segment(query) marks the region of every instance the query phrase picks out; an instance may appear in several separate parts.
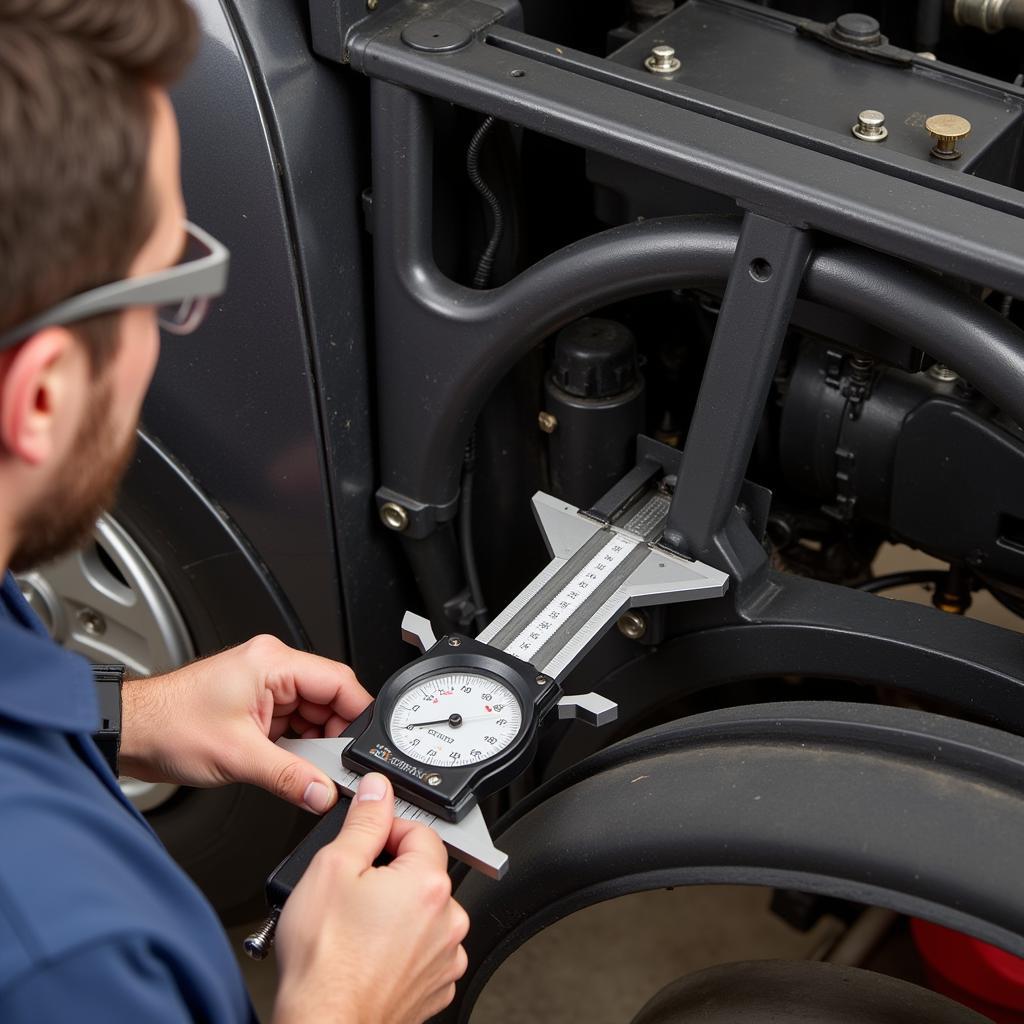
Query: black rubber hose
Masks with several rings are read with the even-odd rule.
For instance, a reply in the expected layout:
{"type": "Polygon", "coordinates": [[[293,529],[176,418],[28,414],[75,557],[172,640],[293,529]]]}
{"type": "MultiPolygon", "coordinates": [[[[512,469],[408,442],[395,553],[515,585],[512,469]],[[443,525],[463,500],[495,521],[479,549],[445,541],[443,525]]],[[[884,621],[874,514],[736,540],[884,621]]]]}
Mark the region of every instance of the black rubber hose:
{"type": "Polygon", "coordinates": [[[1024,334],[995,310],[969,295],[954,290],[939,276],[866,249],[823,239],[809,262],[801,295],[858,317],[922,349],[938,361],[953,368],[986,397],[1018,423],[1024,423],[1024,334]]]}
{"type": "Polygon", "coordinates": [[[504,229],[504,213],[500,200],[481,175],[479,165],[482,149],[496,121],[495,117],[487,117],[476,131],[470,143],[467,154],[467,173],[472,183],[491,209],[493,220],[492,232],[487,245],[478,263],[473,281],[473,287],[477,289],[486,289],[489,285],[494,264],[504,229]]]}

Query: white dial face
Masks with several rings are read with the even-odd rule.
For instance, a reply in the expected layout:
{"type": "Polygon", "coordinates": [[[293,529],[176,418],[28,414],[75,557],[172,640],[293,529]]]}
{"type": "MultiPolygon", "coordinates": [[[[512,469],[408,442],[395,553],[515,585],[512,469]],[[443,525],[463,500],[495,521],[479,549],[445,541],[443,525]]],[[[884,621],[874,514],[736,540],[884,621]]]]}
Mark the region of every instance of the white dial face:
{"type": "Polygon", "coordinates": [[[495,756],[510,745],[518,735],[522,722],[522,711],[516,696],[506,685],[494,678],[466,671],[454,671],[439,674],[420,681],[404,691],[391,712],[388,730],[393,742],[403,753],[421,763],[447,767],[473,765],[495,756]]]}

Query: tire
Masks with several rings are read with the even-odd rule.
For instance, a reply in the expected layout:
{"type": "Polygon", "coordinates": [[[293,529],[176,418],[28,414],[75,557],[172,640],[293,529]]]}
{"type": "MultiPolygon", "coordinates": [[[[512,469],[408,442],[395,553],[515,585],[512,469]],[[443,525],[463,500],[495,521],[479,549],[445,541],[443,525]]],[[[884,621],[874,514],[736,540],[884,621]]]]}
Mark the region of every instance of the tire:
{"type": "Polygon", "coordinates": [[[921,917],[988,941],[1018,956],[1024,954],[1024,894],[1016,884],[1024,838],[1024,739],[957,719],[898,708],[834,703],[791,703],[726,709],[685,719],[623,741],[577,765],[532,794],[494,827],[495,844],[509,855],[510,873],[500,884],[464,871],[455,894],[473,921],[465,946],[470,962],[455,1003],[437,1020],[465,1022],[487,978],[522,942],[562,917],[595,903],[629,893],[690,884],[753,884],[818,893],[921,917]]]}

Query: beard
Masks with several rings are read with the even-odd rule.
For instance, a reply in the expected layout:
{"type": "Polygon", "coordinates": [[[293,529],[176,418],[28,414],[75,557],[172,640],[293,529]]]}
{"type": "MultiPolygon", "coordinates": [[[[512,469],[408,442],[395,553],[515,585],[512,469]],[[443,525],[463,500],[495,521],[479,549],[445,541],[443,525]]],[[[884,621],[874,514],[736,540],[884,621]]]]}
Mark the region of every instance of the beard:
{"type": "Polygon", "coordinates": [[[134,429],[120,448],[116,449],[110,420],[111,388],[105,386],[97,391],[73,446],[43,498],[22,517],[18,532],[18,543],[11,557],[9,568],[16,573],[37,567],[84,546],[90,541],[97,518],[113,506],[121,480],[135,452],[136,436],[134,429]]]}

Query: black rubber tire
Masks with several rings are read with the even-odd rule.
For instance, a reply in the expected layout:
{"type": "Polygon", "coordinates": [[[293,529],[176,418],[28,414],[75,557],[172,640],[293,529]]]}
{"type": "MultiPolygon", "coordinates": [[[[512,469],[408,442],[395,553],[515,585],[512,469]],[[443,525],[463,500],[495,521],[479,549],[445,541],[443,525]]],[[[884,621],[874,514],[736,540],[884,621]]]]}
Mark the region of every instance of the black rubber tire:
{"type": "MultiPolygon", "coordinates": [[[[270,633],[298,648],[308,646],[291,613],[245,542],[220,511],[207,501],[185,474],[153,441],[141,436],[138,454],[124,483],[114,516],[145,554],[165,584],[183,617],[199,657],[243,642],[260,633],[270,633]]],[[[268,874],[310,828],[314,818],[254,787],[236,785],[209,790],[183,789],[146,817],[177,862],[190,874],[227,923],[249,920],[264,913],[263,887],[268,874]]]]}
{"type": "Polygon", "coordinates": [[[746,884],[797,889],[884,907],[932,920],[1024,956],[1024,892],[1016,884],[1024,835],[1024,739],[971,723],[921,712],[872,705],[792,703],[726,709],[675,722],[616,744],[558,777],[522,802],[494,830],[496,845],[509,855],[510,873],[499,883],[465,871],[455,893],[473,921],[466,945],[470,963],[455,1002],[438,1020],[464,1022],[488,977],[522,942],[559,919],[594,903],[633,892],[690,884],[746,884]]]}
{"type": "Polygon", "coordinates": [[[809,961],[773,961],[768,960],[718,965],[672,982],[653,997],[634,1018],[631,1024],[990,1024],[987,1018],[949,999],[909,982],[852,967],[809,961]]]}

